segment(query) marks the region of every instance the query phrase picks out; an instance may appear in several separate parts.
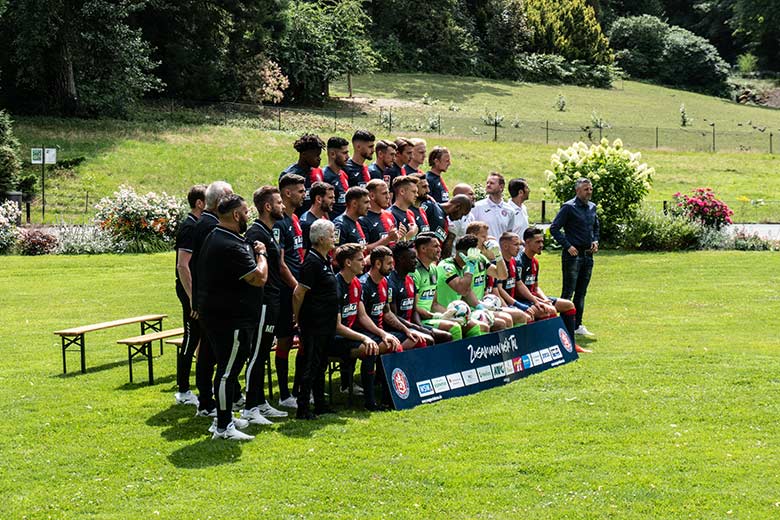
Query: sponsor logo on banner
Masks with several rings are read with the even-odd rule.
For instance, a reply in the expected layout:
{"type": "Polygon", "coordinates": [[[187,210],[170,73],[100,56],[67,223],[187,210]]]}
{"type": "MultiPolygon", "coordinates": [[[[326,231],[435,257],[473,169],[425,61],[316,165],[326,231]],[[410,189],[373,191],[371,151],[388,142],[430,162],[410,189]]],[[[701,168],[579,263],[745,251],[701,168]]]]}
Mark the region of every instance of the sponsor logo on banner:
{"type": "Polygon", "coordinates": [[[491,366],[492,368],[493,377],[496,378],[500,378],[506,375],[505,370],[505,366],[503,362],[504,361],[497,363],[496,363],[491,366]]]}
{"type": "Polygon", "coordinates": [[[521,359],[522,359],[523,367],[524,369],[528,369],[533,367],[533,364],[530,355],[523,355],[521,359]]]}
{"type": "Polygon", "coordinates": [[[438,377],[431,380],[434,388],[437,393],[442,393],[447,391],[450,389],[446,377],[438,377]]]}
{"type": "Polygon", "coordinates": [[[509,359],[504,361],[505,371],[506,374],[512,374],[515,372],[514,367],[512,360],[509,360],[509,359]]]}
{"type": "Polygon", "coordinates": [[[552,356],[549,349],[542,349],[540,352],[542,360],[543,363],[547,363],[552,361],[552,356]]]}
{"type": "Polygon", "coordinates": [[[409,397],[410,391],[408,380],[404,372],[399,367],[393,370],[391,378],[392,378],[393,386],[396,393],[400,398],[405,400],[409,397]]]}
{"type": "Polygon", "coordinates": [[[416,383],[419,395],[422,398],[435,394],[432,384],[429,380],[424,380],[426,381],[421,381],[416,383]]]}
{"type": "Polygon", "coordinates": [[[538,366],[542,364],[542,359],[540,354],[539,351],[537,351],[530,354],[534,366],[538,366]]]}
{"type": "Polygon", "coordinates": [[[559,338],[563,347],[565,348],[567,352],[572,353],[573,351],[573,347],[570,339],[567,333],[563,328],[559,328],[558,332],[559,338]]]}
{"type": "Polygon", "coordinates": [[[452,374],[447,375],[447,381],[451,389],[456,389],[464,387],[464,382],[460,373],[457,372],[452,374]]]}
{"type": "Polygon", "coordinates": [[[522,371],[523,371],[523,366],[522,359],[521,357],[517,357],[512,359],[513,366],[514,368],[514,372],[518,373],[522,371]]]}
{"type": "Polygon", "coordinates": [[[553,359],[555,360],[563,358],[563,356],[558,346],[551,346],[549,349],[553,359]]]}
{"type": "Polygon", "coordinates": [[[463,379],[466,386],[477,384],[479,380],[476,370],[472,369],[461,372],[463,379]]]}
{"type": "Polygon", "coordinates": [[[474,363],[477,359],[485,359],[497,355],[507,354],[518,350],[516,338],[514,334],[495,344],[476,347],[472,345],[468,345],[470,363],[474,363]]]}
{"type": "Polygon", "coordinates": [[[491,368],[488,364],[487,366],[478,367],[477,372],[478,378],[480,382],[488,381],[493,379],[493,376],[491,368]]]}

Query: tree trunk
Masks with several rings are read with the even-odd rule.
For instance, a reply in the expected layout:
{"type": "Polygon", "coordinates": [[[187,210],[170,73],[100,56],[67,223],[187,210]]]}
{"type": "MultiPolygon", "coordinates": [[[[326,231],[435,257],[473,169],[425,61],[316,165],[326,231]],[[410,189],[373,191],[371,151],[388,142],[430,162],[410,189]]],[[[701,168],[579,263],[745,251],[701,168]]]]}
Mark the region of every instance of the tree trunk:
{"type": "Polygon", "coordinates": [[[350,99],[353,98],[353,92],[352,77],[351,72],[348,72],[347,74],[348,92],[348,96],[350,99]]]}
{"type": "Polygon", "coordinates": [[[78,106],[78,101],[73,66],[73,62],[70,47],[66,39],[62,38],[57,49],[57,64],[53,97],[53,105],[66,115],[73,115],[77,112],[78,106]]]}

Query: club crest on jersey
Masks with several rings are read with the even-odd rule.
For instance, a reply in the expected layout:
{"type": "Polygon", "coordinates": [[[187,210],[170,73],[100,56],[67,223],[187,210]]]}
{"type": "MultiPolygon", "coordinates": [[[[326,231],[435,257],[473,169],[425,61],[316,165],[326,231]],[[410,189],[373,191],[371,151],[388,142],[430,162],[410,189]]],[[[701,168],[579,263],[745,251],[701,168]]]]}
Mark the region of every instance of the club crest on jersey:
{"type": "Polygon", "coordinates": [[[567,352],[572,353],[573,349],[572,346],[571,341],[567,333],[563,328],[559,328],[558,334],[560,339],[563,346],[567,352]]]}
{"type": "Polygon", "coordinates": [[[278,228],[274,228],[273,231],[273,238],[274,240],[277,244],[280,243],[280,231],[278,228]]]}
{"type": "Polygon", "coordinates": [[[410,391],[408,380],[404,372],[399,367],[393,370],[391,377],[393,384],[394,389],[399,398],[403,399],[407,399],[409,397],[410,391]]]}

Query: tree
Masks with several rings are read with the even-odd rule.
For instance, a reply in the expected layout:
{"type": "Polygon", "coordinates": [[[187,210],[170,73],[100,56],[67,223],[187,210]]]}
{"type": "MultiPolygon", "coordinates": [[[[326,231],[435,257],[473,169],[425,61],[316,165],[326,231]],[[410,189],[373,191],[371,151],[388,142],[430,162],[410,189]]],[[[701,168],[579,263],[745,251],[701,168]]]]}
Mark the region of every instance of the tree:
{"type": "Polygon", "coordinates": [[[618,18],[612,26],[610,33],[610,42],[616,53],[616,61],[623,70],[634,78],[656,78],[659,73],[659,66],[666,42],[669,26],[657,17],[648,15],[641,15],[622,18],[618,18]]]}
{"type": "Polygon", "coordinates": [[[733,15],[732,24],[737,35],[744,38],[748,44],[748,48],[752,50],[757,56],[761,67],[773,70],[780,70],[780,0],[735,0],[733,8],[733,15]]]}
{"type": "Polygon", "coordinates": [[[12,121],[8,113],[4,110],[0,110],[0,194],[6,192],[15,190],[17,187],[18,176],[21,170],[21,163],[19,159],[19,143],[13,134],[12,125],[12,121]]]}

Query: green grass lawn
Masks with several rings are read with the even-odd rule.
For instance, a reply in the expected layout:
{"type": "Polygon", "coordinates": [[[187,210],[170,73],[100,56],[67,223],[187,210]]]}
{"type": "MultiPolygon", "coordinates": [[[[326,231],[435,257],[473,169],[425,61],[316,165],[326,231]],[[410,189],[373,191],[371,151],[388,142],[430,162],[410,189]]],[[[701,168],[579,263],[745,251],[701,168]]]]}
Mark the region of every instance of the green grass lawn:
{"type": "MultiPolygon", "coordinates": [[[[157,385],[128,384],[126,351],[113,341],[136,332],[135,326],[87,335],[87,374],[62,375],[59,345],[53,329],[149,312],[179,313],[173,289],[173,254],[81,257],[0,257],[0,353],[0,380],[6,385],[0,403],[5,425],[0,440],[0,518],[182,518],[245,517],[370,518],[776,518],[780,512],[778,399],[780,360],[775,317],[780,311],[780,264],[775,253],[694,253],[678,254],[599,254],[589,296],[585,322],[599,337],[588,345],[596,352],[574,363],[492,390],[403,412],[369,415],[353,409],[310,424],[287,419],[269,428],[252,427],[258,438],[243,445],[208,440],[207,421],[192,417],[193,408],[173,405],[175,361],[172,347],[155,362],[157,385]]],[[[542,286],[555,295],[560,287],[559,259],[552,253],[542,256],[542,286]]]]}

